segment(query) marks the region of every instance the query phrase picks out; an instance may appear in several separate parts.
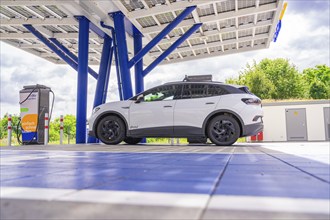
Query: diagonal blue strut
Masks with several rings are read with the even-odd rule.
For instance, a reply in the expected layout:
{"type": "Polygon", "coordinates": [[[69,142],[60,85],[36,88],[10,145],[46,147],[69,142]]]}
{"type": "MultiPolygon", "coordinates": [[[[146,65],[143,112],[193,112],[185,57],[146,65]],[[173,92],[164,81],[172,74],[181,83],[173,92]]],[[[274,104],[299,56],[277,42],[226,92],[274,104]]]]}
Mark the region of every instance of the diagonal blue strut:
{"type": "Polygon", "coordinates": [[[191,6],[189,7],[188,7],[183,11],[169,24],[152,40],[138,53],[130,60],[128,64],[129,68],[130,68],[143,58],[144,54],[145,55],[158,43],[168,34],[182,21],[194,10],[196,9],[196,6],[191,6]]]}
{"type": "MultiPolygon", "coordinates": [[[[78,57],[74,54],[62,44],[55,38],[49,38],[50,41],[54,44],[60,49],[68,56],[74,61],[78,64],[78,57]]],[[[98,78],[98,74],[92,69],[89,67],[88,66],[88,71],[90,74],[91,75],[96,79],[98,78]]]]}
{"type": "Polygon", "coordinates": [[[202,25],[202,23],[198,23],[196,24],[195,24],[187,31],[177,40],[165,51],[158,57],[144,70],[142,75],[144,77],[151,71],[160,63],[171,53],[181,44],[202,25]]]}
{"type": "Polygon", "coordinates": [[[50,49],[56,54],[69,65],[74,69],[77,71],[78,70],[78,66],[77,63],[68,56],[62,51],[56,47],[53,43],[37,30],[31,25],[27,24],[22,25],[27,29],[36,37],[50,49]]]}

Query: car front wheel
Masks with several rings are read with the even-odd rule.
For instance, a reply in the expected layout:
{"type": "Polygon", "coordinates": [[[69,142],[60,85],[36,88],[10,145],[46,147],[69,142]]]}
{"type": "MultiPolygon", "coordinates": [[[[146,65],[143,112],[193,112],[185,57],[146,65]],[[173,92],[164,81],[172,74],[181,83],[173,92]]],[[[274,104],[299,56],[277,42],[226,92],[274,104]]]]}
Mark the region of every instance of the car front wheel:
{"type": "Polygon", "coordinates": [[[219,115],[212,119],[209,124],[207,129],[207,133],[209,138],[212,142],[213,143],[220,146],[226,146],[231,145],[235,143],[239,137],[240,133],[240,128],[238,123],[235,118],[232,117],[228,115],[219,115]]]}
{"type": "Polygon", "coordinates": [[[125,124],[119,117],[112,115],[104,117],[97,125],[97,129],[96,130],[98,139],[102,141],[104,143],[109,145],[113,145],[118,144],[124,140],[125,136],[125,124]]]}

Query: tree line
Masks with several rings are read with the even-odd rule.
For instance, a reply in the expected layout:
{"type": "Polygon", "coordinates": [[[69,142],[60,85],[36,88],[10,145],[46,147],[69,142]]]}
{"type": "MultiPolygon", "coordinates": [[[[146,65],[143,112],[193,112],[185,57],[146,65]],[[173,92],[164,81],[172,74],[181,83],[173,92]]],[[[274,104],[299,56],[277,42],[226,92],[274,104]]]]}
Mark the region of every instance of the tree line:
{"type": "Polygon", "coordinates": [[[330,99],[330,68],[326,65],[317,65],[313,68],[309,68],[305,69],[301,72],[299,72],[296,66],[287,59],[277,58],[279,59],[264,59],[258,63],[254,61],[252,65],[247,64],[245,69],[241,71],[238,77],[226,79],[226,83],[242,85],[245,85],[249,87],[250,91],[262,99],[277,99],[275,100],[284,99],[330,99]]]}

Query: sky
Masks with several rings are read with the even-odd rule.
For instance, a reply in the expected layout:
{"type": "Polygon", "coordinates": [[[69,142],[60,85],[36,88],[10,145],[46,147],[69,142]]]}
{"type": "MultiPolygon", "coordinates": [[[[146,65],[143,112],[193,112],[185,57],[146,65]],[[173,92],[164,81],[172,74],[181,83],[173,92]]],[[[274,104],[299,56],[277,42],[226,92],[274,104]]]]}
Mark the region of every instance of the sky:
{"type": "MultiPolygon", "coordinates": [[[[287,9],[282,22],[282,28],[276,43],[271,43],[270,48],[256,51],[242,53],[184,62],[175,64],[161,65],[157,67],[145,77],[145,89],[172,81],[181,81],[185,75],[189,75],[212,74],[215,81],[224,81],[228,78],[238,76],[239,72],[243,70],[247,63],[257,62],[265,58],[284,58],[288,59],[301,71],[306,68],[310,68],[320,64],[325,64],[329,66],[330,58],[330,0],[314,1],[316,0],[289,0],[287,9]]],[[[53,114],[53,118],[60,116],[58,115],[76,114],[76,106],[77,88],[76,86],[77,74],[72,68],[67,65],[57,65],[19,49],[4,43],[0,42],[0,114],[2,118],[6,113],[13,114],[19,114],[19,91],[26,85],[42,84],[51,87],[55,94],[55,102],[53,114]]],[[[107,98],[107,102],[119,100],[115,68],[113,67],[111,71],[107,98]]],[[[96,84],[96,80],[89,76],[88,81],[88,101],[87,112],[88,116],[91,114],[96,84]]],[[[98,70],[98,66],[92,66],[93,70],[98,70]]],[[[134,75],[132,70],[132,82],[134,82],[134,75]]]]}

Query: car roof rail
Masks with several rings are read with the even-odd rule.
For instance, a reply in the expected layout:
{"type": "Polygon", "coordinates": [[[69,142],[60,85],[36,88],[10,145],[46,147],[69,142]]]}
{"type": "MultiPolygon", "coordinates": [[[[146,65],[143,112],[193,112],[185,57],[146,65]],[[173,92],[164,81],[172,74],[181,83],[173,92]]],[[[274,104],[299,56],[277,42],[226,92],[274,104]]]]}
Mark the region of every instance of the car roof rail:
{"type": "Polygon", "coordinates": [[[212,75],[195,75],[189,76],[187,74],[183,80],[183,82],[212,82],[212,75]]]}

